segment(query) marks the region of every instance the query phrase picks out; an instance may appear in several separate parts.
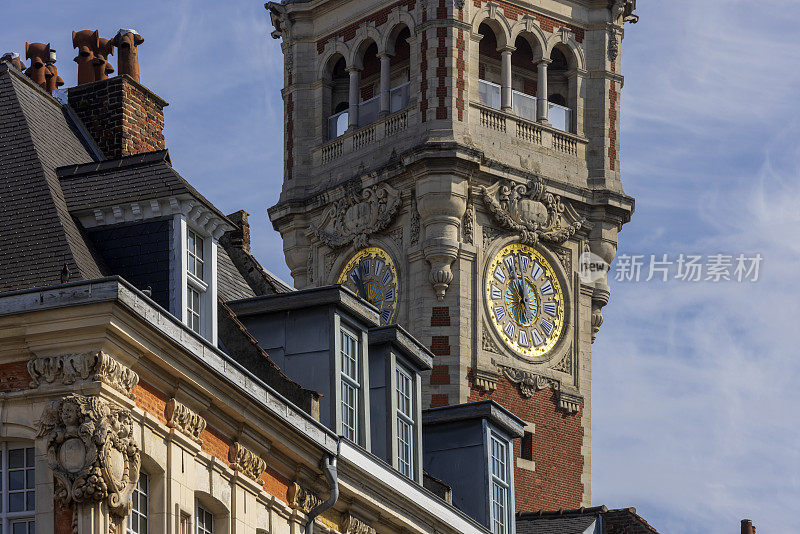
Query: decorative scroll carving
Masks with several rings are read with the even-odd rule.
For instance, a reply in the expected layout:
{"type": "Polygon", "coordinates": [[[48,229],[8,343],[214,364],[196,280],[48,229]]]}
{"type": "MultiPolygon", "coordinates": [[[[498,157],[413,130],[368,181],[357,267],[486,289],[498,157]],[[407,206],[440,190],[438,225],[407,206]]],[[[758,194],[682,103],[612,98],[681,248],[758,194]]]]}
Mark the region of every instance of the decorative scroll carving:
{"type": "Polygon", "coordinates": [[[483,248],[486,249],[490,246],[492,242],[501,237],[508,235],[508,231],[489,227],[482,227],[483,239],[483,248]]]}
{"type": "Polygon", "coordinates": [[[619,52],[619,45],[616,29],[612,26],[608,28],[608,47],[607,51],[608,57],[610,61],[614,61],[618,58],[619,52]]]}
{"type": "Polygon", "coordinates": [[[501,353],[497,345],[492,338],[484,324],[482,331],[482,348],[483,350],[497,354],[501,353]]]}
{"type": "Polygon", "coordinates": [[[633,14],[636,9],[636,0],[608,0],[608,7],[612,13],[612,22],[621,24],[627,22],[633,24],[637,23],[639,19],[638,15],[633,14]]]}
{"type": "Polygon", "coordinates": [[[200,437],[207,424],[206,420],[195,412],[176,400],[175,398],[171,398],[167,403],[166,410],[167,426],[171,428],[175,428],[190,436],[192,439],[201,444],[203,441],[200,437]]]}
{"type": "Polygon", "coordinates": [[[234,469],[242,472],[254,480],[258,480],[267,467],[266,462],[255,453],[236,441],[230,449],[229,455],[229,459],[234,469]]]}
{"type": "Polygon", "coordinates": [[[542,376],[529,372],[501,365],[497,367],[507,379],[513,383],[518,385],[521,393],[524,397],[529,398],[533,396],[535,392],[549,387],[555,390],[560,390],[560,384],[557,380],[547,377],[542,376]]]}
{"type": "Polygon", "coordinates": [[[289,487],[287,491],[287,495],[290,507],[300,510],[307,514],[315,507],[322,503],[324,501],[317,494],[302,486],[298,482],[294,481],[289,487]]]}
{"type": "Polygon", "coordinates": [[[558,257],[559,261],[564,268],[566,273],[569,275],[572,273],[572,254],[571,250],[565,247],[553,246],[550,248],[554,254],[558,257]]]}
{"type": "Polygon", "coordinates": [[[325,212],[317,224],[313,223],[311,227],[317,238],[329,247],[338,248],[353,242],[356,248],[363,248],[367,246],[369,236],[385,229],[391,223],[401,204],[399,192],[387,184],[380,184],[358,191],[348,191],[343,198],[333,203],[325,212]]]}
{"type": "Polygon", "coordinates": [[[388,234],[397,245],[398,247],[402,248],[403,244],[403,228],[402,227],[394,229],[388,234]]]}
{"type": "Polygon", "coordinates": [[[47,461],[53,472],[55,500],[65,507],[73,503],[80,504],[107,501],[110,511],[118,517],[125,517],[131,510],[131,495],[138,481],[140,465],[140,449],[133,437],[133,423],[130,412],[94,396],[72,394],[51,403],[43,411],[38,436],[47,440],[47,461]]]}
{"type": "Polygon", "coordinates": [[[565,355],[557,365],[553,367],[554,370],[562,372],[567,374],[572,375],[573,371],[573,358],[572,347],[570,346],[565,355]]]}
{"type": "Polygon", "coordinates": [[[519,234],[522,242],[528,244],[535,244],[540,240],[557,243],[561,243],[567,240],[579,229],[585,221],[570,204],[562,203],[561,196],[545,192],[545,186],[541,178],[537,176],[527,184],[520,184],[510,180],[502,180],[489,187],[479,186],[475,190],[482,196],[485,206],[498,224],[519,234]]]}
{"type": "Polygon", "coordinates": [[[140,380],[137,374],[114,359],[104,352],[92,352],[86,353],[41,357],[30,360],[27,365],[29,373],[32,378],[30,388],[38,388],[42,383],[70,385],[80,380],[91,381],[100,381],[133,398],[132,389],[140,380]]]}
{"type": "Polygon", "coordinates": [[[307,277],[309,283],[313,283],[314,279],[314,260],[313,249],[309,247],[309,251],[307,261],[307,267],[306,271],[307,277]]]}
{"type": "Polygon", "coordinates": [[[581,398],[578,396],[567,393],[563,391],[559,391],[558,396],[558,408],[570,414],[574,414],[578,412],[580,408],[581,398]]]}
{"type": "Polygon", "coordinates": [[[602,313],[602,307],[593,303],[592,307],[591,324],[591,340],[593,344],[602,325],[604,320],[602,313]]]}
{"type": "Polygon", "coordinates": [[[419,241],[420,235],[420,216],[416,205],[416,201],[412,200],[411,214],[410,229],[410,241],[412,245],[416,245],[419,241]]]}
{"type": "Polygon", "coordinates": [[[376,530],[365,522],[347,512],[343,517],[341,528],[342,528],[342,534],[376,534],[376,530]]]}
{"type": "Polygon", "coordinates": [[[493,373],[476,369],[473,372],[474,385],[486,393],[494,392],[497,388],[497,381],[499,377],[496,373],[493,373]]]}

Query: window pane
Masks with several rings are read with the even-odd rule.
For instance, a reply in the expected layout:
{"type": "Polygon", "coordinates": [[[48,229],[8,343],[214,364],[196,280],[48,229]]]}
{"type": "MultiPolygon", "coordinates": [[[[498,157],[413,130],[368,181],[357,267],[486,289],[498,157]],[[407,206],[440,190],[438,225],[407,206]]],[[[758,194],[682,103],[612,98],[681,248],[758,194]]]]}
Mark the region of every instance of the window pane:
{"type": "Polygon", "coordinates": [[[10,449],[8,452],[8,460],[9,468],[11,469],[24,467],[24,449],[10,449]]]}
{"type": "Polygon", "coordinates": [[[26,511],[34,511],[35,509],[35,491],[28,491],[27,493],[26,504],[26,511]]]}
{"type": "Polygon", "coordinates": [[[25,489],[25,472],[22,470],[18,470],[16,471],[9,471],[8,475],[9,477],[9,490],[16,490],[25,489]]]}
{"type": "Polygon", "coordinates": [[[9,511],[12,512],[25,511],[25,493],[10,493],[9,496],[9,511]]]}
{"type": "Polygon", "coordinates": [[[26,466],[29,467],[34,467],[35,454],[34,453],[34,448],[27,448],[26,451],[26,466]]]}

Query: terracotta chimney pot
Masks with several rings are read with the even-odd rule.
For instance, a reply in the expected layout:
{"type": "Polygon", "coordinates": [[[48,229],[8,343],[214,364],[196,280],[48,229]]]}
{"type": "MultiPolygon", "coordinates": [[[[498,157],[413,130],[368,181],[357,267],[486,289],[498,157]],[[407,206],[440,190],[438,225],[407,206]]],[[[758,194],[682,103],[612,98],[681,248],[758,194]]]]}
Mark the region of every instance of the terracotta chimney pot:
{"type": "Polygon", "coordinates": [[[98,38],[98,46],[94,53],[94,58],[92,61],[94,81],[104,80],[108,78],[108,74],[115,72],[113,68],[107,60],[108,56],[113,55],[114,49],[113,44],[110,40],[102,38],[98,38]]]}
{"type": "Polygon", "coordinates": [[[18,70],[23,71],[27,68],[22,62],[18,53],[12,52],[8,52],[2,56],[1,60],[8,63],[18,70]]]}
{"type": "Polygon", "coordinates": [[[50,45],[42,43],[26,43],[25,49],[26,55],[26,59],[31,59],[31,66],[24,72],[27,76],[41,87],[46,90],[47,74],[46,65],[50,58],[50,45]]]}
{"type": "Polygon", "coordinates": [[[46,65],[46,90],[51,93],[64,84],[63,79],[58,75],[57,68],[55,64],[57,60],[55,49],[50,48],[49,53],[49,58],[46,65]]]}
{"type": "Polygon", "coordinates": [[[78,85],[89,83],[95,81],[94,64],[93,62],[95,51],[99,49],[100,43],[99,35],[97,30],[82,30],[78,32],[72,31],[72,43],[74,48],[78,48],[78,55],[73,59],[78,65],[78,85]]]}
{"type": "Polygon", "coordinates": [[[132,29],[120,29],[112,41],[113,45],[119,49],[119,55],[118,66],[120,75],[127,74],[136,81],[140,83],[140,79],[137,47],[145,41],[142,36],[132,29]]]}

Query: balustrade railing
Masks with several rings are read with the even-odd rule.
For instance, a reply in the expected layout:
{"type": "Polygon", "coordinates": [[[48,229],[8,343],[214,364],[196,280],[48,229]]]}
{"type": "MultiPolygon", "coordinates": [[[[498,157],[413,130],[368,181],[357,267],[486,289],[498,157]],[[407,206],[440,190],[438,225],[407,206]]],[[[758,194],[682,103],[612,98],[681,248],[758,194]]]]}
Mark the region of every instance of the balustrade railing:
{"type": "Polygon", "coordinates": [[[495,130],[503,132],[506,132],[506,118],[504,114],[489,109],[481,108],[480,113],[480,121],[482,126],[495,130]]]}

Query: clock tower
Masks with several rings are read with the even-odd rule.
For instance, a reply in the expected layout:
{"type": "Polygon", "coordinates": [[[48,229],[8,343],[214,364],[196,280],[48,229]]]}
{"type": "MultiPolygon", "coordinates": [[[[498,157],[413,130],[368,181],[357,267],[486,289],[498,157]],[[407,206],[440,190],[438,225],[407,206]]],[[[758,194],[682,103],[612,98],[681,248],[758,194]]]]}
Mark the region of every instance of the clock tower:
{"type": "Polygon", "coordinates": [[[284,55],[285,165],[282,194],[268,215],[282,238],[286,260],[297,288],[342,283],[379,308],[382,321],[402,324],[435,353],[434,367],[423,390],[423,409],[493,398],[526,422],[525,437],[515,443],[516,511],[570,508],[591,505],[591,348],[610,294],[604,272],[584,273],[581,268],[590,258],[610,264],[616,251],[618,233],[633,211],[633,200],[622,190],[619,151],[621,88],[620,60],[624,23],[636,21],[635,0],[288,0],[266,4],[284,55]]]}

